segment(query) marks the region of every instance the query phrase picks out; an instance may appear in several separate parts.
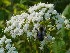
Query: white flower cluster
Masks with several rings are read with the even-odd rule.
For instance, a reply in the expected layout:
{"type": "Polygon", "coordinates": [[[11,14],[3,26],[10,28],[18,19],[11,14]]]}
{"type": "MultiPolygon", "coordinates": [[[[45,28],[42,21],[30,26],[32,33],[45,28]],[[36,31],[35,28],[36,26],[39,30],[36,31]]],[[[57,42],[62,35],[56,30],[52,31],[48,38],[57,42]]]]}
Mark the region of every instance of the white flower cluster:
{"type": "Polygon", "coordinates": [[[47,34],[47,37],[46,35],[43,41],[41,41],[39,49],[40,48],[42,51],[43,49],[45,44],[48,44],[48,42],[52,42],[53,43],[55,39],[54,37],[50,36],[50,34],[47,34]]]}
{"type": "Polygon", "coordinates": [[[65,19],[64,21],[65,27],[66,29],[70,29],[70,19],[66,19],[66,18],[63,14],[62,17],[63,18],[65,19]]]}
{"type": "Polygon", "coordinates": [[[70,23],[68,19],[67,18],[64,22],[67,29],[70,29],[70,23]]]}
{"type": "MultiPolygon", "coordinates": [[[[35,39],[37,35],[37,30],[35,29],[39,29],[40,25],[41,27],[41,22],[45,23],[43,22],[47,21],[49,23],[44,25],[47,25],[44,27],[48,27],[47,31],[48,29],[50,32],[53,28],[57,30],[60,30],[62,27],[64,23],[65,25],[65,27],[69,29],[70,28],[70,24],[69,20],[65,18],[55,10],[54,9],[54,5],[52,4],[38,3],[36,6],[36,4],[28,9],[28,13],[23,13],[20,15],[12,16],[10,20],[8,21],[7,22],[7,26],[4,31],[5,32],[10,32],[10,33],[13,39],[14,38],[17,36],[23,35],[25,32],[27,35],[27,37],[32,37],[32,35],[35,39]]],[[[48,41],[54,39],[56,39],[51,36],[46,36],[48,37],[47,40],[48,41]]],[[[45,42],[46,39],[42,41],[43,42],[45,42]]],[[[45,36],[45,38],[46,38],[46,37],[45,36]]],[[[43,45],[44,45],[44,44],[43,43],[43,45]]],[[[41,48],[42,48],[42,47],[41,46],[41,48]]]]}
{"type": "Polygon", "coordinates": [[[46,7],[41,10],[45,12],[46,8],[54,8],[53,4],[49,4],[41,3],[42,2],[38,3],[36,6],[36,4],[33,6],[29,8],[28,12],[32,13],[37,10],[41,9],[42,7],[46,7]]]}
{"type": "MultiPolygon", "coordinates": [[[[54,9],[54,5],[52,4],[38,3],[36,6],[36,4],[28,9],[28,13],[23,13],[20,15],[12,16],[10,20],[8,21],[7,22],[7,26],[4,31],[6,34],[6,32],[10,32],[10,33],[13,39],[14,38],[17,36],[23,35],[25,32],[27,35],[27,37],[32,37],[32,35],[35,39],[37,36],[37,30],[35,29],[39,29],[40,25],[41,27],[41,22],[45,23],[43,22],[47,21],[49,23],[44,25],[47,25],[44,27],[48,27],[47,31],[48,29],[50,32],[53,28],[59,31],[62,27],[64,23],[65,25],[65,27],[69,29],[70,28],[70,24],[69,20],[64,17],[55,10],[54,9]]],[[[46,43],[52,41],[54,40],[52,39],[56,39],[55,38],[49,35],[50,36],[45,37],[43,41],[42,40],[40,49],[43,49],[43,47],[45,44],[46,43]]],[[[7,53],[11,53],[10,50],[12,50],[12,51],[16,49],[13,47],[11,47],[10,43],[6,45],[6,49],[10,51],[7,53]]],[[[0,49],[0,52],[3,52],[4,50],[4,49],[2,46],[0,49]]],[[[1,42],[0,44],[1,46],[2,42],[4,42],[4,39],[0,41],[1,42]]],[[[16,53],[18,52],[14,51],[13,53],[15,52],[16,53]]],[[[8,40],[6,41],[10,41],[12,40],[8,40]]],[[[6,42],[5,43],[9,43],[7,42],[6,42]]]]}
{"type": "Polygon", "coordinates": [[[15,35],[19,35],[19,36],[23,34],[23,30],[24,29],[27,30],[28,26],[28,24],[25,24],[23,29],[23,27],[23,23],[24,24],[26,19],[28,15],[27,13],[23,13],[20,15],[13,16],[12,15],[11,20],[7,21],[7,26],[4,31],[5,32],[10,32],[11,36],[14,38],[17,36],[15,35]]]}
{"type": "Polygon", "coordinates": [[[12,46],[11,41],[12,43],[11,39],[7,39],[5,35],[1,38],[0,39],[0,53],[18,53],[16,50],[16,48],[12,46]]]}

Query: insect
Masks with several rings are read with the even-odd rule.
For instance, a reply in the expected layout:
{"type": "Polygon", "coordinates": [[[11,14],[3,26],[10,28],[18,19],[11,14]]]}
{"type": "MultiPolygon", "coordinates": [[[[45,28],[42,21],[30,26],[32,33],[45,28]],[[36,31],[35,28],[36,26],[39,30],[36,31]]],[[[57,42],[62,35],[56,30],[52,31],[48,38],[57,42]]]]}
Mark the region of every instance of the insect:
{"type": "Polygon", "coordinates": [[[36,28],[37,32],[37,38],[39,41],[43,41],[44,37],[46,34],[46,30],[42,25],[39,29],[38,31],[36,28]]]}

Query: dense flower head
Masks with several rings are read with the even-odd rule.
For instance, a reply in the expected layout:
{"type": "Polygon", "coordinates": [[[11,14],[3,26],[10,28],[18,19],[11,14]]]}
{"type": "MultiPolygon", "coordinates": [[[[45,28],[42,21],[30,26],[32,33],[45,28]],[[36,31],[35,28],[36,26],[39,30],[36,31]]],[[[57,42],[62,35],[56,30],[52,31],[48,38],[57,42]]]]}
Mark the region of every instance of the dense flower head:
{"type": "MultiPolygon", "coordinates": [[[[26,18],[28,15],[27,13],[23,13],[20,15],[13,16],[12,15],[11,20],[7,21],[7,26],[4,31],[4,32],[8,31],[6,32],[10,32],[11,36],[14,38],[17,36],[15,35],[19,35],[19,36],[23,34],[23,27],[22,27],[25,22],[24,22],[26,18]]],[[[24,25],[26,31],[27,28],[27,25],[24,25]]]]}
{"type": "MultiPolygon", "coordinates": [[[[7,24],[7,26],[4,31],[6,34],[6,32],[10,32],[10,33],[13,39],[14,38],[17,36],[19,36],[24,34],[28,35],[26,36],[31,38],[32,37],[36,38],[37,34],[37,29],[39,32],[39,27],[40,29],[41,25],[45,27],[47,32],[46,33],[46,34],[50,34],[50,31],[57,30],[59,31],[63,26],[64,25],[65,25],[64,28],[65,26],[68,30],[70,28],[70,24],[69,20],[64,17],[60,14],[54,9],[54,4],[48,4],[42,3],[38,3],[36,6],[36,4],[28,9],[28,13],[25,13],[25,12],[19,15],[13,16],[12,16],[10,20],[6,22],[7,24]]],[[[42,48],[41,46],[40,48],[42,49],[44,44],[49,42],[54,41],[52,40],[56,38],[54,37],[53,37],[50,35],[46,35],[44,39],[41,43],[42,48]]],[[[6,40],[5,44],[6,43],[12,42],[10,41],[12,40],[6,40]]],[[[10,44],[6,45],[8,46],[10,44]]],[[[4,38],[3,41],[4,43],[4,38]]]]}
{"type": "MultiPolygon", "coordinates": [[[[28,33],[27,34],[28,35],[28,37],[31,36],[31,35],[32,34],[36,34],[36,32],[35,28],[37,28],[37,30],[40,26],[41,24],[42,26],[41,22],[45,23],[43,22],[48,21],[49,23],[48,24],[46,23],[47,26],[45,27],[48,27],[48,30],[52,28],[56,28],[54,26],[58,27],[57,28],[58,31],[62,26],[63,21],[64,23],[64,18],[61,18],[61,15],[59,13],[58,14],[56,10],[54,10],[54,5],[52,4],[38,3],[36,6],[36,4],[28,9],[28,12],[30,13],[25,13],[25,12],[20,15],[12,16],[10,20],[8,21],[7,22],[7,26],[4,31],[5,32],[10,32],[10,33],[13,39],[14,38],[18,35],[20,36],[21,35],[24,33],[28,33]],[[31,33],[29,36],[29,32],[30,33],[31,33]],[[54,20],[54,24],[53,22],[54,20]]],[[[68,25],[67,24],[67,26],[68,26],[68,25]]]]}
{"type": "Polygon", "coordinates": [[[12,40],[11,39],[7,39],[5,35],[0,39],[0,53],[6,53],[4,52],[11,53],[19,53],[15,50],[17,49],[11,44],[12,40]]]}

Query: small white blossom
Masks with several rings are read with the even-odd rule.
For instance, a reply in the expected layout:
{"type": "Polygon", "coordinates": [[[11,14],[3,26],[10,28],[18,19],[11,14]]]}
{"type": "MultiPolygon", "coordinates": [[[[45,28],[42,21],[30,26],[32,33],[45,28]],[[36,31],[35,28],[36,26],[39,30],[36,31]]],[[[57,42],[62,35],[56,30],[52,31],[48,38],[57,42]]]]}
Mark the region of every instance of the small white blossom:
{"type": "Polygon", "coordinates": [[[67,19],[63,22],[66,24],[70,23],[69,22],[69,20],[67,19]]]}
{"type": "Polygon", "coordinates": [[[1,39],[2,44],[4,41],[5,43],[6,38],[5,34],[1,39]]]}
{"type": "Polygon", "coordinates": [[[7,50],[11,48],[11,44],[9,43],[8,43],[5,48],[7,49],[7,50]]]}
{"type": "Polygon", "coordinates": [[[68,24],[66,26],[68,30],[70,28],[70,24],[68,24]]]}
{"type": "Polygon", "coordinates": [[[28,22],[27,24],[25,24],[23,28],[25,32],[26,30],[27,32],[27,30],[29,26],[28,22]]]}
{"type": "Polygon", "coordinates": [[[45,13],[45,18],[46,20],[50,18],[51,14],[47,13],[45,13]]]}
{"type": "Polygon", "coordinates": [[[35,26],[33,27],[37,28],[41,25],[38,23],[33,25],[35,26]]]}
{"type": "Polygon", "coordinates": [[[57,14],[57,11],[55,10],[51,12],[53,13],[51,14],[57,14]]]}
{"type": "Polygon", "coordinates": [[[19,53],[17,52],[15,47],[11,47],[8,51],[7,53],[19,53]]]}
{"type": "Polygon", "coordinates": [[[16,53],[14,52],[19,53],[15,50],[17,49],[10,43],[12,42],[11,39],[7,39],[5,35],[1,38],[0,39],[0,53],[6,53],[4,52],[10,53],[16,53]],[[5,44],[5,45],[4,46],[4,44],[5,44]],[[7,52],[7,51],[8,51],[9,52],[7,52]]]}
{"type": "Polygon", "coordinates": [[[7,44],[8,43],[12,42],[11,39],[6,39],[5,43],[7,44]]]}
{"type": "Polygon", "coordinates": [[[62,24],[57,24],[56,26],[58,30],[61,28],[62,28],[62,24]]]}
{"type": "Polygon", "coordinates": [[[32,32],[27,31],[29,32],[27,32],[27,37],[31,37],[32,36],[32,32]]]}
{"type": "Polygon", "coordinates": [[[2,46],[0,49],[0,53],[5,53],[4,50],[4,48],[2,46]]]}
{"type": "Polygon", "coordinates": [[[43,49],[42,45],[40,48],[39,46],[40,50],[44,50],[43,49]]]}

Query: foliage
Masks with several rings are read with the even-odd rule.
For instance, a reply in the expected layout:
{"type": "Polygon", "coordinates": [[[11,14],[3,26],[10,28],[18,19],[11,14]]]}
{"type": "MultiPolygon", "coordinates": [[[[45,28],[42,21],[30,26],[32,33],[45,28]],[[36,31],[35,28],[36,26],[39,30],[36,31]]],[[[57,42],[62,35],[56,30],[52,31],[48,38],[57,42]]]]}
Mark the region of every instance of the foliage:
{"type": "Polygon", "coordinates": [[[69,11],[70,7],[70,3],[69,5],[67,5],[62,14],[68,18],[69,20],[70,16],[70,9],[69,11]]]}

